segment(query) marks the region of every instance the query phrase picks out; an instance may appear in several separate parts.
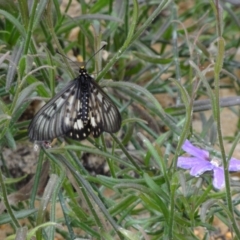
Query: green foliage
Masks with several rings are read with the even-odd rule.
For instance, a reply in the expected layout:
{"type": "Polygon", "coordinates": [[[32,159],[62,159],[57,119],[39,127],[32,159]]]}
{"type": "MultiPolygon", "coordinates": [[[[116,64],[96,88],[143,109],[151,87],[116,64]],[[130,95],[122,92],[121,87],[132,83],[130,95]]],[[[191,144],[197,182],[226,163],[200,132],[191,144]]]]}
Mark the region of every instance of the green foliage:
{"type": "Polygon", "coordinates": [[[53,147],[48,149],[41,148],[38,154],[38,166],[29,196],[22,204],[18,203],[18,194],[13,202],[6,197],[16,192],[15,182],[7,170],[2,155],[3,167],[0,176],[2,205],[6,207],[8,213],[0,214],[0,225],[10,222],[14,233],[7,239],[14,239],[17,235],[29,239],[34,236],[38,239],[53,239],[57,232],[64,239],[84,238],[92,239],[199,239],[194,234],[195,227],[203,227],[206,239],[215,229],[213,218],[217,217],[232,230],[236,239],[240,238],[239,228],[236,222],[239,218],[239,211],[235,208],[239,202],[239,195],[233,187],[230,192],[229,172],[225,170],[226,182],[226,190],[218,192],[213,188],[211,175],[204,175],[199,178],[194,178],[176,167],[178,157],[183,153],[181,147],[186,138],[194,140],[209,151],[214,151],[214,147],[208,144],[219,144],[223,165],[227,170],[227,158],[224,149],[224,137],[234,143],[229,158],[237,145],[240,136],[221,134],[220,107],[229,107],[238,116],[240,110],[234,107],[239,105],[239,79],[234,72],[240,65],[234,59],[237,51],[230,51],[239,48],[240,10],[229,3],[222,3],[224,10],[220,11],[213,1],[190,1],[191,7],[182,5],[181,1],[115,1],[111,0],[87,1],[66,1],[65,9],[57,0],[50,1],[0,0],[0,128],[0,147],[15,150],[20,142],[29,145],[27,131],[30,119],[21,118],[27,115],[30,103],[36,100],[47,100],[54,96],[64,85],[78,74],[70,60],[61,56],[68,54],[72,57],[82,57],[87,63],[88,72],[95,74],[95,78],[102,87],[115,90],[108,93],[120,111],[123,119],[121,130],[115,135],[104,133],[102,138],[79,142],[69,139],[59,139],[53,147]],[[94,176],[83,167],[81,159],[87,153],[104,158],[109,166],[109,176],[98,175],[94,176]],[[50,178],[42,196],[38,196],[38,187],[41,182],[41,176],[49,174],[50,178]],[[219,99],[220,89],[230,89],[236,93],[236,97],[219,99]],[[91,58],[101,45],[102,41],[107,43],[105,50],[107,57],[103,59],[97,55],[91,58]],[[200,132],[193,128],[193,112],[198,115],[203,127],[200,132]],[[51,166],[47,172],[42,172],[44,161],[49,161],[51,166]],[[21,218],[28,219],[29,224],[27,229],[19,222],[21,218]],[[163,103],[166,97],[176,103],[172,106],[163,103]],[[56,214],[56,205],[61,207],[62,215],[56,214]],[[211,117],[207,118],[205,114],[206,109],[212,111],[211,117]],[[224,77],[230,78],[227,84],[221,82],[224,77]],[[35,204],[37,199],[40,203],[39,208],[35,204]],[[69,16],[75,12],[74,18],[69,16]],[[112,192],[107,196],[106,191],[112,192]]]}

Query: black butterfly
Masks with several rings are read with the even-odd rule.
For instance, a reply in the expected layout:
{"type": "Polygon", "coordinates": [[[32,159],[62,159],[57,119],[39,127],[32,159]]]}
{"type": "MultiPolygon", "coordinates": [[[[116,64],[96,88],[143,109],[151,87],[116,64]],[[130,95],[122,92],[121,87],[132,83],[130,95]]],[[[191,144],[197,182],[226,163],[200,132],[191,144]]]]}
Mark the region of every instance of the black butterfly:
{"type": "Polygon", "coordinates": [[[82,140],[88,137],[91,132],[95,138],[100,136],[103,131],[111,133],[115,133],[120,129],[121,123],[121,116],[117,108],[112,101],[107,95],[88,73],[84,67],[79,68],[79,76],[73,80],[44,106],[39,111],[34,117],[31,122],[28,129],[30,141],[50,141],[55,138],[64,135],[77,140],[82,140]]]}

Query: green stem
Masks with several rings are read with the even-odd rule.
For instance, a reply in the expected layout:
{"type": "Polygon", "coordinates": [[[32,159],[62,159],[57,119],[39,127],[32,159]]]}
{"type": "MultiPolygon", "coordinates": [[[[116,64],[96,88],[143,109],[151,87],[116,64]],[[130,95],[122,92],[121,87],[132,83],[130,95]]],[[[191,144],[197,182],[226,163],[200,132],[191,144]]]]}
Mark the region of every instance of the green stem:
{"type": "Polygon", "coordinates": [[[27,0],[26,0],[20,0],[18,1],[19,7],[19,9],[21,14],[21,18],[25,28],[26,30],[28,26],[29,15],[28,2],[27,0]]]}
{"type": "Polygon", "coordinates": [[[212,0],[212,4],[213,8],[215,11],[215,13],[217,21],[217,30],[219,38],[218,43],[218,48],[215,66],[214,67],[214,88],[215,86],[214,94],[214,99],[213,106],[214,118],[217,124],[217,131],[219,140],[219,144],[222,157],[222,161],[225,178],[226,196],[226,198],[228,209],[231,214],[230,218],[232,227],[234,230],[237,238],[240,239],[240,235],[239,226],[238,226],[234,216],[234,210],[232,202],[229,173],[229,168],[224,147],[223,138],[221,129],[220,106],[219,96],[220,76],[220,71],[221,73],[224,58],[224,54],[225,42],[222,36],[222,17],[220,5],[218,0],[217,0],[215,4],[212,0]]]}
{"type": "Polygon", "coordinates": [[[228,162],[226,156],[221,128],[220,108],[219,97],[219,89],[220,81],[219,77],[223,62],[224,54],[224,50],[225,42],[223,38],[219,36],[218,47],[218,55],[216,61],[214,75],[215,96],[214,109],[214,113],[215,120],[217,124],[217,129],[219,141],[220,151],[221,151],[223,167],[224,171],[225,179],[226,193],[226,197],[228,209],[231,213],[231,223],[234,230],[239,239],[240,237],[240,233],[239,228],[234,217],[234,209],[233,207],[231,194],[230,183],[229,173],[228,162]]]}
{"type": "Polygon", "coordinates": [[[32,35],[32,31],[34,22],[34,17],[36,13],[38,2],[38,0],[34,0],[33,6],[32,7],[32,11],[30,16],[30,20],[28,26],[26,38],[24,49],[24,55],[26,55],[27,54],[30,47],[30,43],[32,35]]]}
{"type": "Polygon", "coordinates": [[[114,134],[110,133],[115,142],[117,143],[122,150],[126,156],[139,172],[142,172],[141,168],[136,164],[134,160],[125,148],[121,142],[114,134]]]}
{"type": "MultiPolygon", "coordinates": [[[[64,53],[60,44],[54,30],[52,18],[52,11],[51,4],[49,4],[46,12],[46,24],[54,42],[56,45],[59,52],[64,56],[64,53]]],[[[68,68],[68,70],[70,74],[74,79],[75,75],[71,67],[70,66],[70,65],[66,58],[63,58],[64,63],[65,63],[68,68]]]]}
{"type": "MultiPolygon", "coordinates": [[[[60,173],[59,179],[55,188],[52,195],[51,201],[51,205],[50,220],[52,222],[56,222],[56,208],[58,201],[57,197],[61,192],[61,188],[63,184],[64,180],[66,176],[65,170],[62,165],[58,164],[57,167],[61,168],[60,173]]],[[[55,226],[49,226],[49,240],[53,240],[55,235],[55,226]]],[[[73,232],[69,230],[71,229],[69,228],[68,228],[70,235],[70,236],[74,236],[71,233],[73,232]]],[[[70,238],[73,239],[75,238],[70,238]]]]}
{"type": "MultiPolygon", "coordinates": [[[[57,159],[51,154],[44,149],[46,155],[50,158],[55,162],[58,163],[58,160],[59,159],[71,172],[75,177],[77,181],[80,186],[83,186],[82,191],[86,200],[88,205],[92,206],[91,200],[89,199],[88,194],[89,194],[91,198],[101,210],[108,220],[114,229],[118,234],[119,238],[122,239],[121,235],[119,232],[119,227],[117,224],[108,212],[106,208],[102,202],[97,196],[93,190],[91,186],[77,170],[76,172],[76,168],[60,154],[57,159]]],[[[104,228],[99,218],[94,210],[96,208],[92,207],[92,213],[95,220],[97,224],[100,228],[104,228]]]]}
{"type": "Polygon", "coordinates": [[[164,1],[161,2],[157,8],[143,25],[143,26],[138,29],[135,34],[133,34],[135,30],[137,20],[138,6],[137,1],[135,0],[134,2],[134,6],[133,17],[134,17],[132,21],[133,23],[130,27],[128,35],[123,45],[118,51],[111,59],[101,72],[96,79],[96,81],[97,81],[103,77],[109,70],[113,65],[120,57],[127,48],[142,34],[147,27],[149,27],[149,26],[156,16],[160,15],[159,14],[162,10],[165,7],[171,2],[170,0],[164,1]]]}
{"type": "Polygon", "coordinates": [[[5,187],[3,175],[0,167],[0,180],[1,190],[3,198],[2,197],[3,201],[4,205],[5,205],[6,209],[8,212],[12,221],[13,226],[16,231],[18,227],[19,228],[20,228],[20,224],[18,222],[16,218],[8,201],[7,192],[5,187]]]}
{"type": "MultiPolygon", "coordinates": [[[[173,50],[175,66],[176,79],[180,82],[181,80],[180,68],[179,63],[179,59],[178,38],[178,33],[177,31],[178,27],[178,23],[174,22],[172,23],[173,27],[172,37],[173,45],[173,50]]],[[[176,22],[177,18],[177,7],[173,2],[172,7],[172,12],[173,18],[176,22]]],[[[181,102],[180,96],[180,92],[178,90],[178,96],[176,101],[176,105],[179,105],[181,102]]]]}
{"type": "MultiPolygon", "coordinates": [[[[182,86],[180,82],[176,80],[175,83],[178,87],[180,89],[182,100],[184,103],[186,110],[186,120],[185,120],[183,128],[179,138],[178,144],[172,161],[174,165],[173,170],[172,168],[173,174],[176,172],[177,165],[177,161],[179,154],[180,154],[182,145],[187,136],[189,132],[189,126],[191,126],[192,116],[192,109],[193,99],[190,99],[190,98],[186,90],[182,86]]],[[[175,206],[175,194],[176,188],[173,187],[172,182],[174,182],[174,178],[172,176],[171,182],[171,186],[170,190],[171,194],[170,203],[170,213],[168,225],[168,235],[169,239],[173,239],[174,216],[176,211],[175,206]]]]}
{"type": "Polygon", "coordinates": [[[33,185],[30,199],[29,208],[32,209],[34,208],[35,196],[36,198],[39,182],[40,176],[42,168],[44,152],[41,149],[39,155],[38,159],[36,172],[34,181],[33,185]]]}

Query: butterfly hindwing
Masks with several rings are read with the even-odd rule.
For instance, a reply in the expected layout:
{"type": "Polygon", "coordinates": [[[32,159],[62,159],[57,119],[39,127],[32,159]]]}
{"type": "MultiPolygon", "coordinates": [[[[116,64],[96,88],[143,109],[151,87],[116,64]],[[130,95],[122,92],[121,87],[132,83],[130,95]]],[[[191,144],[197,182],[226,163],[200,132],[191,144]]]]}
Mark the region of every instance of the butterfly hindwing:
{"type": "Polygon", "coordinates": [[[46,104],[42,107],[34,117],[28,129],[29,134],[29,138],[33,141],[46,141],[51,140],[57,136],[63,135],[71,128],[72,124],[66,120],[66,117],[69,116],[68,109],[72,109],[71,105],[75,102],[76,95],[75,92],[76,85],[78,84],[76,80],[73,80],[61,91],[46,104]]]}
{"type": "MultiPolygon", "coordinates": [[[[112,101],[108,96],[101,88],[97,83],[92,80],[90,83],[91,94],[90,103],[89,103],[92,108],[91,111],[94,118],[95,119],[91,121],[97,124],[99,134],[103,131],[111,133],[114,133],[118,131],[121,125],[121,116],[117,108],[113,103],[112,101]]],[[[96,130],[96,136],[97,134],[97,128],[96,130]]]]}
{"type": "Polygon", "coordinates": [[[33,141],[49,141],[57,137],[65,135],[76,140],[82,140],[88,137],[91,132],[94,137],[99,137],[103,131],[111,133],[115,133],[120,129],[121,123],[121,116],[117,108],[112,101],[91,76],[87,74],[85,68],[81,67],[79,71],[79,76],[72,81],[41,109],[39,111],[34,117],[29,127],[29,138],[33,141]]]}

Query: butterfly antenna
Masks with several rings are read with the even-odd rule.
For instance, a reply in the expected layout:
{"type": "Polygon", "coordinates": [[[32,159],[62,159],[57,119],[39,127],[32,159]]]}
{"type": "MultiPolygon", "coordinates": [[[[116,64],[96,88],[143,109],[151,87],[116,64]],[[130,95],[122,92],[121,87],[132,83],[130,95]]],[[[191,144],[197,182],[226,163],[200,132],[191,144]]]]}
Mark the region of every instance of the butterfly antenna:
{"type": "Polygon", "coordinates": [[[78,64],[71,59],[65,55],[61,53],[57,50],[56,49],[56,53],[57,53],[63,57],[64,57],[74,64],[78,67],[79,67],[78,64]]]}
{"type": "Polygon", "coordinates": [[[107,44],[105,43],[104,45],[91,56],[86,63],[86,66],[90,61],[91,60],[103,49],[104,49],[107,44]]]}
{"type": "MultiPolygon", "coordinates": [[[[104,45],[91,56],[88,60],[85,65],[87,65],[90,61],[94,57],[103,49],[104,49],[107,44],[105,42],[104,45]]],[[[80,67],[75,63],[77,62],[75,62],[65,55],[61,53],[57,50],[56,51],[57,53],[63,57],[64,57],[73,63],[78,67],[80,67]]]]}

